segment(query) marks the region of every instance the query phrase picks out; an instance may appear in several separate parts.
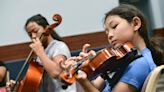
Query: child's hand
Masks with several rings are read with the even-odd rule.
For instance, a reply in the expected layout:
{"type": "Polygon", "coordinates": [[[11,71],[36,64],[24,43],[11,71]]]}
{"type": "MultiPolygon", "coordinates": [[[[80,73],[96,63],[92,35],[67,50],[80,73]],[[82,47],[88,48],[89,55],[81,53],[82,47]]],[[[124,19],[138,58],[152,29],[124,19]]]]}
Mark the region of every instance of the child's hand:
{"type": "Polygon", "coordinates": [[[14,80],[10,80],[10,81],[6,83],[6,86],[7,92],[11,92],[12,87],[13,87],[16,82],[14,80]]]}

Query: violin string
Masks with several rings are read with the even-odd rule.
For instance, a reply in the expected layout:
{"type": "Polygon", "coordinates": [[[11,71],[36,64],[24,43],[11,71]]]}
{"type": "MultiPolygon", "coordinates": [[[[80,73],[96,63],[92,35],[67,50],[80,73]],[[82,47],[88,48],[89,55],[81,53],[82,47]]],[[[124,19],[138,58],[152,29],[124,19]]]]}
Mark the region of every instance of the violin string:
{"type": "Polygon", "coordinates": [[[83,59],[78,62],[75,66],[75,70],[73,74],[73,76],[76,72],[77,74],[77,71],[81,69],[82,64],[86,61],[91,59],[95,57],[95,55],[91,54],[90,55],[83,59]]]}

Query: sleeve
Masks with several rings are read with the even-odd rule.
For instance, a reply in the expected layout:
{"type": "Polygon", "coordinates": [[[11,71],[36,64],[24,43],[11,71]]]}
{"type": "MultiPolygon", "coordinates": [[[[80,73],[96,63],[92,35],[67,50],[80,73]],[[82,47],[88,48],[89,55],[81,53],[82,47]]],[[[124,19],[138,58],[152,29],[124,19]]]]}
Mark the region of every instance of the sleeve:
{"type": "Polygon", "coordinates": [[[137,59],[130,64],[126,70],[123,76],[120,80],[122,82],[129,84],[133,86],[139,90],[142,86],[146,78],[151,71],[150,72],[150,68],[148,64],[144,58],[140,58],[138,59],[137,59]]]}
{"type": "Polygon", "coordinates": [[[67,57],[67,58],[71,56],[70,51],[68,47],[64,42],[60,42],[56,47],[52,56],[53,57],[57,55],[61,54],[67,57]]]}

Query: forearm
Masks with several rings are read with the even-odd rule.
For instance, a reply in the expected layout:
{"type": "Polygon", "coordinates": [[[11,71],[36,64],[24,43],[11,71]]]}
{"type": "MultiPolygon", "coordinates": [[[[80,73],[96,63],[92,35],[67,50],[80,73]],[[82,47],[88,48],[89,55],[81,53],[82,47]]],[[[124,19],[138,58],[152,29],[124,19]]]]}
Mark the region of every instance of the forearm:
{"type": "Polygon", "coordinates": [[[105,83],[104,79],[100,76],[97,77],[97,78],[91,81],[94,86],[101,91],[103,90],[106,84],[105,83]]]}
{"type": "Polygon", "coordinates": [[[40,59],[44,68],[51,77],[56,78],[57,78],[61,71],[61,69],[58,63],[53,61],[54,60],[52,60],[44,53],[40,53],[38,56],[40,59]]]}
{"type": "Polygon", "coordinates": [[[79,83],[83,88],[85,92],[101,92],[87,79],[83,80],[78,80],[79,83]]]}
{"type": "Polygon", "coordinates": [[[6,73],[6,67],[2,66],[0,68],[1,73],[0,71],[0,82],[3,81],[4,78],[6,73]]]}

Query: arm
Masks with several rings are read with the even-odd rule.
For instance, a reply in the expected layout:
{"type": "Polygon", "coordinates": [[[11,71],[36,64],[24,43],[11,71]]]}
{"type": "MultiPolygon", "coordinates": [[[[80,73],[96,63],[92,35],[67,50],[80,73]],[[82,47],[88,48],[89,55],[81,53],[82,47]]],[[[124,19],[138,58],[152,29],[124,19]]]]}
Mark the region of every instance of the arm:
{"type": "Polygon", "coordinates": [[[91,81],[94,86],[101,91],[103,90],[105,86],[105,82],[103,78],[100,76],[99,75],[96,79],[91,81]]]}
{"type": "MultiPolygon", "coordinates": [[[[82,79],[78,79],[79,84],[82,86],[85,91],[86,92],[98,92],[102,91],[105,86],[105,83],[103,79],[99,76],[100,77],[97,77],[94,81],[93,79],[92,83],[88,80],[87,79],[83,79],[82,81],[82,79]]],[[[137,89],[133,86],[129,84],[122,82],[118,82],[114,88],[113,88],[112,92],[137,92],[137,89]]],[[[82,77],[82,74],[81,75],[82,77]]]]}
{"type": "Polygon", "coordinates": [[[133,86],[129,84],[122,82],[118,82],[114,88],[113,88],[112,92],[137,92],[136,88],[133,86]]]}
{"type": "Polygon", "coordinates": [[[86,79],[87,80],[79,81],[78,81],[80,85],[81,85],[85,92],[100,92],[90,81],[86,79]]]}
{"type": "Polygon", "coordinates": [[[0,82],[2,82],[6,74],[6,67],[4,66],[0,66],[0,82]]]}
{"type": "Polygon", "coordinates": [[[48,74],[54,78],[57,78],[61,71],[62,70],[59,64],[61,62],[66,60],[66,56],[65,56],[61,54],[56,55],[51,58],[49,58],[46,54],[42,45],[39,39],[37,37],[36,39],[32,39],[33,41],[32,45],[31,43],[30,46],[34,51],[36,54],[40,59],[40,61],[41,61],[44,68],[48,73],[48,74]]]}
{"type": "Polygon", "coordinates": [[[66,57],[63,55],[57,55],[51,59],[49,59],[49,57],[44,53],[40,53],[40,55],[38,55],[38,56],[42,62],[43,67],[44,67],[48,74],[54,78],[57,78],[59,74],[60,74],[62,70],[59,64],[61,64],[59,63],[66,60],[66,57]]]}
{"type": "Polygon", "coordinates": [[[77,80],[81,86],[85,91],[86,92],[98,92],[102,91],[105,85],[105,82],[100,76],[96,78],[96,79],[91,82],[87,79],[87,75],[82,71],[78,71],[77,80]]]}

